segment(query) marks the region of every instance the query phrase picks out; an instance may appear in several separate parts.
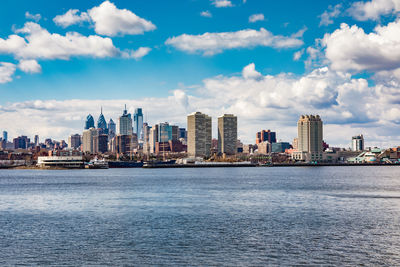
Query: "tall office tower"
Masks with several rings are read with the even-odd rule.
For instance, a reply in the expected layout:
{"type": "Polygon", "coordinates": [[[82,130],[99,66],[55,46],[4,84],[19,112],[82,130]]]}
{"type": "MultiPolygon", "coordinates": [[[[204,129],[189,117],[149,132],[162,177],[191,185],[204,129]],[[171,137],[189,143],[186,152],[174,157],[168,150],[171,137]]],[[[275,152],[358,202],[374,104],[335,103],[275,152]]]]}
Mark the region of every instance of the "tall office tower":
{"type": "Polygon", "coordinates": [[[188,155],[190,156],[199,157],[210,156],[211,151],[212,133],[212,119],[207,115],[200,112],[196,112],[187,116],[188,139],[187,144],[188,142],[188,155]]]}
{"type": "Polygon", "coordinates": [[[75,134],[68,137],[68,142],[69,148],[74,149],[78,149],[80,147],[81,143],[81,135],[77,134],[75,134]]]}
{"type": "Polygon", "coordinates": [[[150,131],[152,127],[147,124],[149,123],[143,123],[143,152],[147,154],[150,153],[150,131]]]}
{"type": "Polygon", "coordinates": [[[110,140],[115,137],[116,133],[116,125],[112,119],[110,117],[110,120],[108,124],[108,139],[110,140]]]}
{"type": "Polygon", "coordinates": [[[84,152],[95,153],[97,148],[95,141],[98,140],[97,137],[99,134],[99,130],[95,128],[89,128],[91,129],[85,130],[83,131],[82,140],[82,152],[84,152]]]}
{"type": "Polygon", "coordinates": [[[20,136],[18,137],[13,139],[14,149],[27,149],[30,142],[30,139],[26,136],[20,136]]]}
{"type": "Polygon", "coordinates": [[[315,115],[302,115],[298,121],[297,126],[298,124],[298,152],[305,152],[309,154],[308,159],[312,161],[318,160],[322,160],[323,144],[323,123],[319,115],[313,116],[315,115]]]}
{"type": "Polygon", "coordinates": [[[143,140],[143,131],[142,133],[143,125],[143,117],[142,108],[136,108],[135,111],[134,116],[133,120],[134,118],[133,132],[137,134],[139,140],[143,140]]]}
{"type": "Polygon", "coordinates": [[[172,127],[168,124],[170,123],[167,122],[163,123],[159,123],[158,126],[158,136],[157,141],[160,142],[167,142],[170,140],[172,140],[172,127]]]}
{"type": "Polygon", "coordinates": [[[97,128],[101,130],[99,131],[103,134],[108,134],[107,123],[104,116],[102,112],[102,107],[101,109],[101,113],[98,119],[97,124],[97,128]]]}
{"type": "Polygon", "coordinates": [[[154,154],[155,152],[156,142],[158,142],[158,129],[159,127],[156,123],[150,130],[149,139],[149,143],[150,153],[154,154]]]}
{"type": "Polygon", "coordinates": [[[270,143],[275,143],[276,141],[276,132],[272,132],[271,130],[262,130],[261,132],[257,132],[256,137],[256,144],[258,144],[262,142],[267,141],[270,143]]]}
{"type": "Polygon", "coordinates": [[[94,153],[99,153],[97,152],[104,153],[108,151],[108,135],[99,133],[102,131],[99,129],[98,128],[99,134],[94,136],[93,135],[93,139],[94,153]]]}
{"type": "Polygon", "coordinates": [[[8,132],[7,131],[3,131],[3,142],[4,140],[7,144],[8,138],[8,132]]]}
{"type": "Polygon", "coordinates": [[[364,149],[364,139],[362,133],[361,135],[355,136],[352,137],[352,150],[355,151],[363,151],[364,149]]]}
{"type": "Polygon", "coordinates": [[[179,134],[178,139],[182,138],[186,140],[187,140],[187,132],[185,128],[179,128],[179,134]]]}
{"type": "Polygon", "coordinates": [[[88,129],[93,128],[95,127],[94,123],[94,119],[92,115],[90,114],[89,114],[86,119],[85,124],[85,128],[83,129],[87,130],[88,129]]]}
{"type": "Polygon", "coordinates": [[[237,117],[231,114],[224,114],[224,115],[218,118],[218,152],[223,154],[232,155],[236,154],[237,150],[237,117]]]}
{"type": "Polygon", "coordinates": [[[40,136],[36,135],[34,137],[34,145],[35,147],[39,145],[39,137],[40,136]]]}
{"type": "Polygon", "coordinates": [[[171,125],[171,140],[178,140],[179,138],[179,126],[171,125]]]}
{"type": "Polygon", "coordinates": [[[132,135],[132,121],[131,114],[127,112],[126,106],[125,104],[125,108],[123,112],[123,115],[119,117],[118,123],[117,126],[117,133],[120,135],[132,135]]]}

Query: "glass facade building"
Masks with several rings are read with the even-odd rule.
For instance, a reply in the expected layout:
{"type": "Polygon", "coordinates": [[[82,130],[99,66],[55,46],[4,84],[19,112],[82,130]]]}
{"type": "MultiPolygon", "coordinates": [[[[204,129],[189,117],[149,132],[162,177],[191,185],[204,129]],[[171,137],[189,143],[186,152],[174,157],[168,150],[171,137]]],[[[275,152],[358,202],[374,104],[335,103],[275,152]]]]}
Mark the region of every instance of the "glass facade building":
{"type": "Polygon", "coordinates": [[[89,114],[86,119],[85,124],[85,130],[92,128],[94,128],[95,127],[94,120],[93,116],[90,114],[89,114]]]}
{"type": "Polygon", "coordinates": [[[134,125],[133,126],[133,132],[137,134],[139,140],[143,140],[143,115],[142,108],[136,108],[135,111],[133,120],[134,125]]]}

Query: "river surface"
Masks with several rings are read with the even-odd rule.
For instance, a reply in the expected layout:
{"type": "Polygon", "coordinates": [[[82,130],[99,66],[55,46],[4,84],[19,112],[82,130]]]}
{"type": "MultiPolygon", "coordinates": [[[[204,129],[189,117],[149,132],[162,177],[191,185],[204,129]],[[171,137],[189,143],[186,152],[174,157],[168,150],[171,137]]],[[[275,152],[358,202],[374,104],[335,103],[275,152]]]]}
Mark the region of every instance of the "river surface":
{"type": "Polygon", "coordinates": [[[91,265],[125,265],[146,266],[151,265],[200,266],[332,265],[400,266],[400,166],[379,167],[309,167],[251,168],[150,169],[125,169],[56,171],[32,170],[0,170],[0,266],[29,265],[66,265],[70,266],[91,265]]]}

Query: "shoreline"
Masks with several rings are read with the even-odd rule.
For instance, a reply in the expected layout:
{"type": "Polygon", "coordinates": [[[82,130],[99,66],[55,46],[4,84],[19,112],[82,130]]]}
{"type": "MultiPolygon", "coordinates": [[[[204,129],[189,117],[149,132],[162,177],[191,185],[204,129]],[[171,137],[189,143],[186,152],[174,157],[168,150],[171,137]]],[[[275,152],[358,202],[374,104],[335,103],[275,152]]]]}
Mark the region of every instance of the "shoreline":
{"type": "MultiPolygon", "coordinates": [[[[138,166],[133,165],[128,167],[127,166],[121,167],[110,167],[110,169],[119,168],[135,168],[150,169],[173,168],[223,168],[256,167],[332,167],[345,167],[368,166],[400,166],[400,163],[392,163],[394,164],[386,163],[325,163],[314,164],[310,163],[303,163],[297,164],[281,163],[267,164],[261,165],[254,163],[220,163],[216,164],[210,163],[203,163],[201,164],[158,164],[138,166]]],[[[75,168],[53,167],[45,168],[33,166],[0,166],[0,170],[65,170],[81,170],[86,168],[75,168]]]]}

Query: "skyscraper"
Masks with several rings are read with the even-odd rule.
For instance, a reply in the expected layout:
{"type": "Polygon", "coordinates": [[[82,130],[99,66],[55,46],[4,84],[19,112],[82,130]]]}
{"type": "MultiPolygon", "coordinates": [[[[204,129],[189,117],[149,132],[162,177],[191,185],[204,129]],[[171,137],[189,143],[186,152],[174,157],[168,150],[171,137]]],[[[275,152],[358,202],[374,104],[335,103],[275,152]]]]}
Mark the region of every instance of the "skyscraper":
{"type": "Polygon", "coordinates": [[[137,134],[139,140],[143,140],[143,130],[142,132],[143,126],[143,117],[142,108],[136,108],[135,111],[134,116],[133,120],[134,118],[133,132],[137,134]]]}
{"type": "Polygon", "coordinates": [[[95,142],[97,139],[98,134],[99,136],[99,130],[92,127],[92,128],[83,131],[82,140],[82,152],[96,153],[97,146],[95,142]]]}
{"type": "Polygon", "coordinates": [[[38,146],[39,144],[39,137],[40,136],[36,135],[34,137],[34,146],[38,146]]]}
{"type": "Polygon", "coordinates": [[[101,113],[98,119],[97,124],[97,128],[100,129],[101,133],[104,134],[108,134],[107,125],[105,118],[102,112],[102,107],[101,109],[101,113]]]}
{"type": "Polygon", "coordinates": [[[237,117],[231,114],[224,114],[224,115],[218,118],[218,152],[223,154],[232,155],[236,154],[237,150],[237,117]]]}
{"type": "Polygon", "coordinates": [[[94,119],[92,115],[90,114],[89,114],[86,119],[85,124],[85,128],[83,129],[87,130],[88,129],[93,128],[95,127],[94,123],[94,119]]]}
{"type": "Polygon", "coordinates": [[[150,130],[149,139],[149,143],[150,153],[154,154],[155,152],[156,142],[158,142],[158,126],[156,123],[150,130]]]}
{"type": "Polygon", "coordinates": [[[8,132],[7,131],[3,131],[3,142],[4,140],[7,144],[8,138],[8,132]]]}
{"type": "Polygon", "coordinates": [[[116,125],[112,119],[110,117],[110,120],[108,124],[108,139],[110,140],[115,137],[116,133],[116,125]]]}
{"type": "Polygon", "coordinates": [[[352,150],[355,151],[363,151],[364,149],[364,139],[362,133],[361,135],[355,136],[352,137],[352,150]]]}
{"type": "Polygon", "coordinates": [[[131,114],[127,112],[126,106],[125,104],[125,108],[123,112],[122,116],[119,117],[117,128],[117,131],[119,135],[132,135],[132,121],[131,114]]]}
{"type": "Polygon", "coordinates": [[[81,143],[81,135],[77,134],[75,134],[68,137],[68,142],[69,148],[74,149],[78,149],[80,147],[81,143]]]}
{"type": "Polygon", "coordinates": [[[188,152],[189,156],[202,157],[206,156],[206,157],[210,156],[211,148],[212,135],[211,128],[212,119],[207,115],[200,112],[196,112],[187,116],[188,138],[188,152]]]}
{"type": "Polygon", "coordinates": [[[323,144],[323,123],[319,115],[302,115],[298,121],[298,152],[303,153],[303,155],[297,155],[303,160],[311,161],[315,161],[322,160],[323,144]]]}
{"type": "Polygon", "coordinates": [[[256,144],[258,144],[262,142],[267,141],[270,143],[275,143],[276,141],[276,132],[272,132],[271,130],[262,130],[261,132],[257,132],[256,137],[256,144]]]}

